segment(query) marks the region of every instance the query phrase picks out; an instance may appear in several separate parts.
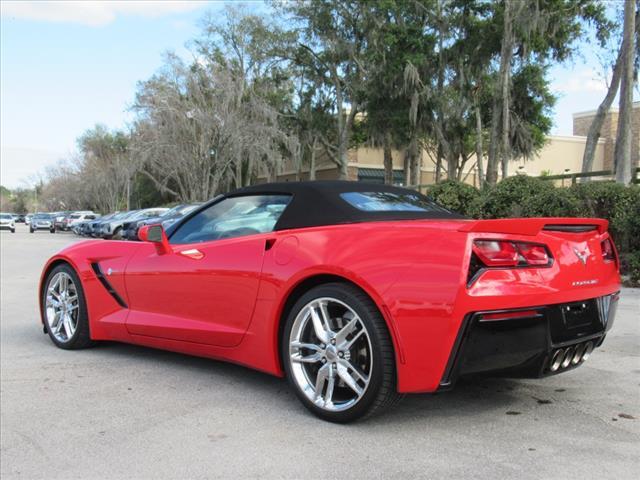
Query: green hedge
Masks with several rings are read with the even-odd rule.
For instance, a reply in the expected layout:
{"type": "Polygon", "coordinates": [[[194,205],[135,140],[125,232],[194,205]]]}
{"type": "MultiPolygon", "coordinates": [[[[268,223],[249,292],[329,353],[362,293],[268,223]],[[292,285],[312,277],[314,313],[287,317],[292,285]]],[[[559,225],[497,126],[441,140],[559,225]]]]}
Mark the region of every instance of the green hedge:
{"type": "Polygon", "coordinates": [[[554,186],[552,182],[524,175],[518,175],[499,182],[495,187],[486,188],[481,191],[470,185],[454,181],[446,181],[429,187],[427,194],[441,205],[473,218],[497,218],[545,216],[592,217],[605,218],[611,223],[609,228],[620,254],[622,271],[630,277],[632,284],[640,286],[640,185],[625,186],[611,182],[591,182],[572,186],[567,188],[554,186]]]}

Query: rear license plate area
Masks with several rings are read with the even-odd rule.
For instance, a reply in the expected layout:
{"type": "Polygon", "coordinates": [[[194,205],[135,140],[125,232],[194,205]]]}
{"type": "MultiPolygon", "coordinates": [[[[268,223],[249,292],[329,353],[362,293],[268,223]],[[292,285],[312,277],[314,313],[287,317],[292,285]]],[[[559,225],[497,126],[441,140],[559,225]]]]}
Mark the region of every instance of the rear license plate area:
{"type": "Polygon", "coordinates": [[[579,302],[575,303],[569,304],[562,306],[562,311],[565,327],[568,329],[573,329],[583,327],[591,324],[595,315],[597,315],[597,310],[593,311],[593,306],[590,305],[591,302],[579,302]]]}
{"type": "Polygon", "coordinates": [[[587,300],[557,305],[550,307],[547,312],[550,326],[551,339],[553,344],[579,340],[584,337],[604,332],[604,328],[600,318],[597,303],[595,299],[587,300]]]}

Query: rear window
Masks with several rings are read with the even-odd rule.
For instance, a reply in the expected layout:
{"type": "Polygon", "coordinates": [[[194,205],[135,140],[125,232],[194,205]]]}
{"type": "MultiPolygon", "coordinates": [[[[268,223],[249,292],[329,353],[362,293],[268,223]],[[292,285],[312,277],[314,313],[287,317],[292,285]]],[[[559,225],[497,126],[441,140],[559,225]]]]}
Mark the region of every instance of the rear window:
{"type": "Polygon", "coordinates": [[[448,212],[450,211],[438,205],[423,195],[415,193],[379,192],[347,192],[340,194],[342,199],[352,206],[362,211],[371,212],[395,211],[402,212],[448,212]]]}

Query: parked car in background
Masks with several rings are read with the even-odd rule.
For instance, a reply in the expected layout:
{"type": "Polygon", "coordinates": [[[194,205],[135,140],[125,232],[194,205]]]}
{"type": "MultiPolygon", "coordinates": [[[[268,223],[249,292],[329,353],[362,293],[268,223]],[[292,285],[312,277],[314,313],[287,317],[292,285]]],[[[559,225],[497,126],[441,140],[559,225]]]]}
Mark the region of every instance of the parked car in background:
{"type": "Polygon", "coordinates": [[[91,211],[76,211],[67,216],[62,225],[60,229],[65,230],[71,230],[75,226],[88,221],[93,221],[101,216],[91,211]]]}
{"type": "Polygon", "coordinates": [[[91,221],[83,222],[80,234],[84,236],[93,237],[99,237],[100,235],[101,224],[104,222],[109,220],[117,215],[122,212],[113,212],[104,216],[103,216],[91,221]]]}
{"type": "Polygon", "coordinates": [[[59,212],[52,212],[51,215],[53,219],[53,223],[55,231],[56,230],[61,230],[62,223],[65,218],[72,212],[69,211],[63,211],[59,212]]]}
{"type": "Polygon", "coordinates": [[[31,220],[33,216],[33,214],[26,214],[25,217],[25,223],[28,227],[30,224],[31,220]]]}
{"type": "Polygon", "coordinates": [[[25,221],[25,215],[23,214],[16,214],[14,219],[16,223],[24,223],[25,221]]]}
{"type": "Polygon", "coordinates": [[[33,233],[37,230],[49,230],[50,233],[55,233],[54,219],[51,214],[45,213],[37,213],[31,218],[30,227],[30,233],[33,233]]]}
{"type": "Polygon", "coordinates": [[[124,212],[113,212],[106,215],[98,218],[92,221],[85,222],[82,227],[81,235],[91,237],[100,238],[102,225],[105,222],[124,212]]]}
{"type": "Polygon", "coordinates": [[[0,213],[0,230],[9,230],[13,233],[15,233],[15,221],[13,215],[9,213],[0,213]]]}
{"type": "Polygon", "coordinates": [[[72,226],[72,231],[78,235],[84,236],[95,237],[100,237],[101,231],[101,227],[102,223],[108,221],[123,212],[113,212],[103,216],[99,216],[92,220],[86,220],[76,224],[72,226]]]}
{"type": "Polygon", "coordinates": [[[99,238],[102,237],[102,229],[103,225],[109,222],[123,218],[129,214],[129,211],[125,211],[123,212],[114,212],[97,219],[92,222],[85,222],[82,226],[80,234],[84,236],[93,237],[99,238]]]}
{"type": "Polygon", "coordinates": [[[181,218],[202,204],[196,203],[194,204],[182,204],[175,206],[158,216],[149,217],[141,219],[126,221],[123,225],[123,232],[122,237],[129,240],[138,240],[138,231],[141,226],[155,224],[162,224],[165,229],[181,218]]]}
{"type": "Polygon", "coordinates": [[[126,221],[130,221],[139,220],[147,218],[156,217],[170,209],[164,208],[149,208],[147,209],[136,210],[128,212],[122,217],[118,218],[114,217],[112,220],[102,223],[102,238],[109,239],[122,239],[123,226],[126,221]]]}

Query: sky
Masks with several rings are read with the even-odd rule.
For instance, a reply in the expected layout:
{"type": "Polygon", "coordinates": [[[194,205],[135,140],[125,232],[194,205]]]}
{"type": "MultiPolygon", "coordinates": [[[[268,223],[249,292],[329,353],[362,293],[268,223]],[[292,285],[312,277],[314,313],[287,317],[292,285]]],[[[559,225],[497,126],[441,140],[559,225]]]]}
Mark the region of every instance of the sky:
{"type": "MultiPolygon", "coordinates": [[[[29,186],[46,167],[72,155],[76,148],[76,138],[99,122],[113,128],[123,128],[132,118],[129,108],[133,102],[137,82],[148,78],[161,66],[163,53],[169,49],[184,57],[190,54],[184,44],[199,34],[199,20],[209,11],[218,12],[225,6],[220,2],[194,1],[68,1],[52,2],[2,1],[0,6],[0,184],[12,188],[29,186]]],[[[596,109],[607,89],[595,51],[591,43],[585,42],[580,49],[581,55],[568,64],[553,67],[550,73],[554,93],[559,96],[554,112],[554,135],[572,135],[572,113],[596,109]]],[[[245,2],[245,8],[263,10],[261,2],[245,2]]]]}

